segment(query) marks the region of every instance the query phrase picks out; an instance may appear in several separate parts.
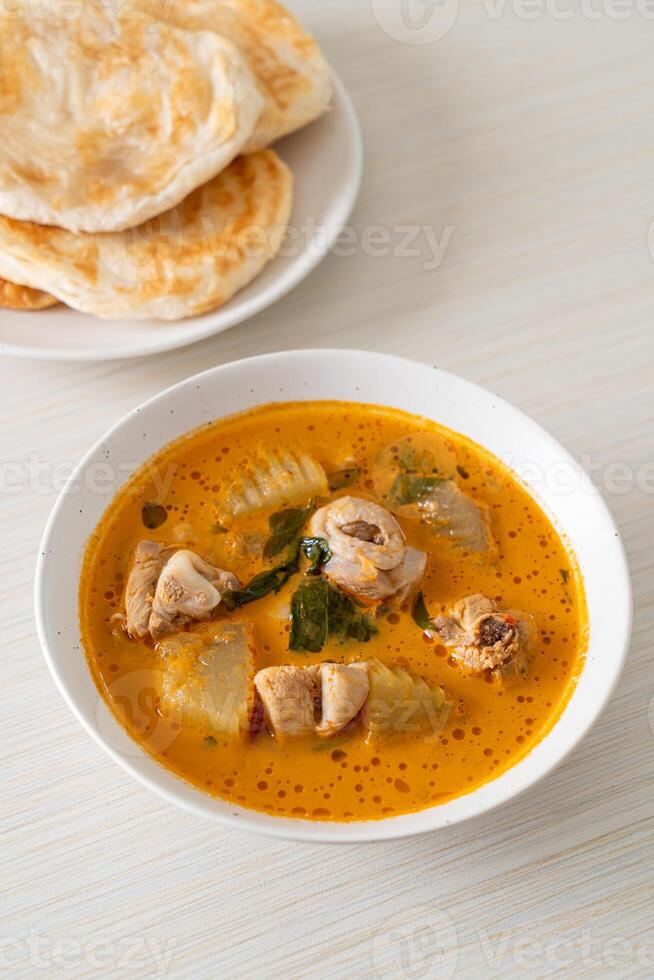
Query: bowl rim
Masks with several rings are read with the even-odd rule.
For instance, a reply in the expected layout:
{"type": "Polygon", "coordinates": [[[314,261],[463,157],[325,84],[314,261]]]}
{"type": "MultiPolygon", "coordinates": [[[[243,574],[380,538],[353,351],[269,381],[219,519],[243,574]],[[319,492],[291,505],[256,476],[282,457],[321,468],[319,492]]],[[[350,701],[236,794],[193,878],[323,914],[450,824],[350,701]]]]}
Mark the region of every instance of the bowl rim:
{"type": "MultiPolygon", "coordinates": [[[[101,362],[118,361],[153,356],[184,348],[217,335],[263,312],[290,293],[312,273],[329,254],[342,228],[351,216],[361,188],[364,162],[364,148],[362,130],[353,101],[342,80],[329,65],[334,93],[333,102],[342,114],[352,157],[352,168],[340,190],[341,197],[336,215],[327,228],[324,236],[320,235],[288,266],[284,275],[277,276],[264,290],[230,311],[231,300],[238,298],[238,291],[227,305],[202,316],[201,326],[192,327],[197,318],[172,321],[175,326],[185,322],[190,327],[186,337],[166,337],[162,330],[156,343],[143,343],[138,346],[130,346],[90,349],[83,347],[64,349],[53,347],[33,347],[0,340],[0,354],[30,360],[66,362],[101,362]]],[[[79,314],[93,319],[92,314],[79,314]]],[[[291,133],[285,138],[292,138],[295,134],[291,133]]]]}
{"type": "MultiPolygon", "coordinates": [[[[577,473],[583,476],[585,472],[561,444],[529,416],[489,390],[450,372],[408,359],[375,352],[333,348],[311,348],[258,355],[220,364],[181,380],[148,399],[117,420],[82,456],[55,501],[45,526],[38,553],[35,573],[34,610],[37,633],[45,661],[56,685],[77,720],[99,746],[125,770],[159,796],[190,813],[229,827],[279,839],[325,843],[360,843],[413,837],[464,822],[496,809],[523,793],[561,765],[587,734],[606,706],[619,682],[630,645],[633,617],[633,598],[626,551],[613,517],[599,490],[592,498],[616,546],[614,558],[620,559],[614,570],[617,586],[611,600],[616,604],[621,638],[619,649],[613,649],[612,669],[606,671],[606,681],[582,725],[570,736],[565,746],[536,770],[525,775],[513,786],[507,778],[526,762],[557,728],[568,711],[566,706],[551,728],[526,756],[500,775],[467,794],[425,809],[378,820],[345,822],[297,820],[240,807],[219,799],[226,806],[224,810],[211,809],[216,800],[166,769],[140,748],[137,758],[144,757],[173,778],[172,789],[160,783],[110,744],[98,729],[89,723],[60,672],[48,632],[45,613],[49,544],[66,501],[69,490],[104,444],[140,415],[166,402],[179,390],[208,380],[224,371],[250,369],[263,363],[297,361],[313,357],[376,360],[389,366],[438,371],[438,376],[483,400],[490,400],[521,423],[530,426],[577,473]],[[398,828],[396,821],[427,814],[434,815],[430,825],[398,828]],[[443,819],[442,810],[461,799],[466,813],[443,819]],[[488,787],[495,788],[495,799],[490,802],[479,797],[480,791],[488,787]]],[[[128,476],[112,492],[112,496],[128,480],[128,476]]],[[[537,493],[527,485],[527,490],[537,499],[537,493]]],[[[86,661],[81,647],[78,654],[86,661]]],[[[98,702],[104,703],[97,691],[98,702]]]]}

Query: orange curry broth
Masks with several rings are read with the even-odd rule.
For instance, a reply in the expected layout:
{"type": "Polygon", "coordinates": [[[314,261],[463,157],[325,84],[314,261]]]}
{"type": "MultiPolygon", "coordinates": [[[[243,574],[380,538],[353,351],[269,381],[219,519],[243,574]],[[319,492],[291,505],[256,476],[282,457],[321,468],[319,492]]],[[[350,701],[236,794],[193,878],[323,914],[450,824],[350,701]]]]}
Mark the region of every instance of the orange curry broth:
{"type": "Polygon", "coordinates": [[[574,558],[542,510],[506,467],[469,440],[426,420],[395,410],[349,403],[317,402],[270,405],[210,424],[168,446],[136,474],[114,500],[88,543],[80,589],[80,615],[83,641],[95,683],[122,725],[157,761],[203,791],[270,814],[327,820],[375,819],[424,808],[468,792],[504,772],[532,749],[558,719],[580,672],[588,633],[583,586],[574,558]],[[326,742],[317,739],[277,741],[265,731],[223,742],[166,720],[157,707],[157,653],[150,642],[129,640],[116,618],[135,546],[143,538],[191,547],[215,565],[233,570],[243,582],[262,569],[262,560],[247,553],[247,541],[265,540],[268,513],[250,520],[244,547],[216,529],[215,502],[221,480],[252,448],[284,443],[312,454],[330,474],[356,461],[362,472],[358,483],[339,492],[372,497],[371,465],[377,454],[395,440],[417,432],[432,432],[440,442],[438,469],[455,476],[467,494],[490,505],[500,555],[490,563],[467,553],[425,525],[400,518],[409,543],[431,554],[422,592],[432,616],[466,593],[485,592],[506,607],[531,611],[539,629],[539,643],[525,678],[503,682],[461,672],[444,648],[419,630],[407,605],[378,617],[379,632],[367,643],[329,644],[319,655],[288,652],[288,601],[300,578],[295,575],[282,592],[221,616],[253,622],[257,646],[257,668],[286,663],[305,665],[327,659],[348,661],[376,657],[390,665],[397,664],[443,687],[452,708],[441,735],[398,734],[368,743],[361,727],[326,742]],[[161,528],[147,531],[140,518],[143,503],[160,500],[169,514],[161,528]]]}

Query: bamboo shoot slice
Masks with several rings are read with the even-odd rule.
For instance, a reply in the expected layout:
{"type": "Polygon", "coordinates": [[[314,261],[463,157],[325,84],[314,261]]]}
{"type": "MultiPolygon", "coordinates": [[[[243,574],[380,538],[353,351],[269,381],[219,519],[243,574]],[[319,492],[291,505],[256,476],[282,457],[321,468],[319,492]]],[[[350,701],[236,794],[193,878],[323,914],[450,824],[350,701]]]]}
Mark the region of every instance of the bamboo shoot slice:
{"type": "Polygon", "coordinates": [[[235,736],[247,731],[253,705],[253,680],[256,655],[251,624],[237,623],[213,623],[192,633],[179,634],[163,641],[158,648],[163,668],[161,703],[163,711],[176,716],[182,723],[213,734],[235,736]]]}
{"type": "Polygon", "coordinates": [[[435,728],[438,714],[445,701],[441,687],[430,687],[422,678],[415,678],[400,667],[389,668],[378,660],[368,661],[369,694],[362,715],[364,725],[372,736],[420,732],[435,728]]]}
{"type": "Polygon", "coordinates": [[[327,496],[329,492],[327,478],[324,470],[318,462],[306,453],[299,453],[289,448],[283,447],[272,452],[262,451],[248,460],[244,460],[222,487],[217,504],[219,521],[228,525],[234,518],[242,517],[259,510],[302,504],[317,496],[327,496]]]}

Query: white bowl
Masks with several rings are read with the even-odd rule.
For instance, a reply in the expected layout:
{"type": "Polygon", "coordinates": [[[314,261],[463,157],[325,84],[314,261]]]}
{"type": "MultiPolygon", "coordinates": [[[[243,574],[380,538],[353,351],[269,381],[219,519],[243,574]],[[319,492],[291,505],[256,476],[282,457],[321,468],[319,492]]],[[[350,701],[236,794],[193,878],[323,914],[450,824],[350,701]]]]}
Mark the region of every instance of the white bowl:
{"type": "Polygon", "coordinates": [[[569,454],[533,421],[491,393],[448,373],[409,361],[374,353],[334,350],[311,350],[266,355],[216,367],[170,388],[133,411],[111,429],[84,457],[55,505],[44,534],[37,566],[35,606],[38,631],[46,661],[62,694],[83,726],[117,762],[156,793],[196,814],[235,827],[285,838],[326,842],[370,841],[419,834],[456,823],[502,804],[546,775],[571,751],[595,721],[614,689],[626,657],[631,627],[631,589],[625,556],[616,527],[601,497],[569,454]],[[577,555],[585,583],[590,623],[590,643],[583,671],[567,707],[549,734],[520,762],[504,774],[467,795],[425,810],[383,820],[336,824],[277,817],[248,810],[201,793],[160,766],[126,735],[97,693],[81,648],[77,604],[77,586],[85,544],[118,487],[153,453],[188,431],[223,416],[270,401],[336,399],[392,406],[430,418],[471,438],[511,465],[561,530],[577,555]]]}
{"type": "Polygon", "coordinates": [[[353,105],[342,83],[333,74],[334,94],[331,111],[315,122],[276,144],[274,148],[289,165],[294,175],[294,201],[289,227],[297,232],[285,242],[284,251],[265,267],[261,274],[219,310],[181,321],[129,320],[106,321],[60,306],[39,312],[29,312],[0,309],[0,353],[37,359],[93,361],[138,357],[185,346],[220,332],[255,315],[278,300],[300,283],[329,252],[341,228],[348,221],[360,187],[363,159],[361,132],[353,105]]]}

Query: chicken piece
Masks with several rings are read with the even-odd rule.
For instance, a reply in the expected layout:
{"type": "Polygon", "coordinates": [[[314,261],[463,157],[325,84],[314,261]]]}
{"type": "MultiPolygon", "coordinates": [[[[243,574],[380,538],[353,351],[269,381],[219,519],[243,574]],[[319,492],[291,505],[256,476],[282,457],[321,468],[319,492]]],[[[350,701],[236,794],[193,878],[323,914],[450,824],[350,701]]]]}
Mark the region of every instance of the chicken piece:
{"type": "Polygon", "coordinates": [[[254,679],[254,684],[263,706],[265,721],[270,731],[278,738],[301,736],[311,734],[315,731],[314,698],[317,693],[317,686],[313,674],[307,670],[293,666],[276,666],[266,668],[258,672],[254,679]]]}
{"type": "Polygon", "coordinates": [[[369,693],[362,715],[364,724],[371,736],[430,731],[432,735],[439,735],[445,723],[448,712],[445,708],[445,698],[441,687],[431,687],[421,678],[416,678],[400,667],[388,667],[376,659],[368,663],[369,693]]]}
{"type": "Polygon", "coordinates": [[[328,484],[326,475],[321,465],[307,454],[283,447],[278,450],[262,452],[254,456],[252,460],[244,460],[221,489],[218,504],[218,517],[220,522],[228,525],[233,518],[243,516],[259,509],[303,504],[314,497],[328,495],[328,484]]]}
{"type": "Polygon", "coordinates": [[[157,582],[166,560],[162,547],[156,542],[145,540],[138,543],[135,551],[133,564],[128,577],[125,594],[126,630],[131,637],[142,638],[148,634],[153,599],[157,582]]]}
{"type": "Polygon", "coordinates": [[[402,602],[412,589],[416,589],[426,569],[426,555],[416,549],[407,547],[403,531],[395,517],[378,503],[345,495],[315,512],[308,525],[308,535],[325,539],[333,556],[323,565],[323,572],[330,581],[355,596],[372,602],[385,600],[395,595],[402,602]]]}
{"type": "Polygon", "coordinates": [[[247,731],[254,701],[253,677],[256,656],[252,625],[239,623],[212,623],[194,631],[170,637],[159,645],[158,652],[163,669],[161,696],[161,708],[168,715],[172,715],[181,723],[212,734],[236,736],[247,731]]]}
{"type": "Polygon", "coordinates": [[[317,511],[309,522],[309,535],[324,537],[333,554],[346,561],[354,563],[369,563],[379,570],[395,569],[404,558],[405,538],[400,525],[390,512],[372,501],[345,495],[317,511]]]}
{"type": "Polygon", "coordinates": [[[452,608],[449,615],[436,617],[433,630],[444,644],[452,650],[452,656],[471,672],[480,673],[486,670],[522,672],[535,641],[536,633],[535,623],[531,615],[513,610],[500,611],[496,602],[482,594],[474,594],[461,599],[452,608]]]}
{"type": "Polygon", "coordinates": [[[324,662],[317,667],[321,686],[322,716],[316,730],[321,737],[328,738],[336,734],[355,718],[365,703],[369,691],[368,670],[366,663],[341,664],[324,662]]]}
{"type": "Polygon", "coordinates": [[[238,579],[232,573],[216,568],[190,550],[176,551],[167,561],[159,577],[152,602],[152,611],[149,622],[149,630],[155,642],[190,621],[207,619],[220,603],[224,592],[239,587],[238,579]]]}
{"type": "Polygon", "coordinates": [[[389,581],[394,591],[393,600],[398,605],[404,602],[417,591],[426,571],[427,561],[427,553],[407,545],[403,562],[396,568],[387,573],[389,581]]]}
{"type": "Polygon", "coordinates": [[[495,552],[496,546],[491,528],[490,511],[487,505],[475,502],[463,492],[454,480],[441,480],[418,503],[419,510],[428,523],[462,547],[470,551],[482,553],[495,552]]]}
{"type": "Polygon", "coordinates": [[[370,735],[420,732],[440,735],[448,713],[442,688],[430,686],[423,680],[398,667],[389,668],[377,660],[344,664],[325,662],[307,667],[283,666],[266,668],[255,674],[254,685],[262,703],[267,727],[277,737],[291,737],[315,734],[324,739],[330,738],[342,730],[360,714],[370,735]]]}
{"type": "Polygon", "coordinates": [[[326,662],[305,668],[298,668],[294,666],[271,667],[258,672],[255,678],[255,687],[261,699],[268,728],[276,737],[309,735],[317,732],[322,738],[327,738],[341,731],[360,711],[368,694],[367,666],[363,664],[339,664],[326,662]],[[318,704],[322,704],[322,719],[316,724],[316,712],[318,704]]]}

